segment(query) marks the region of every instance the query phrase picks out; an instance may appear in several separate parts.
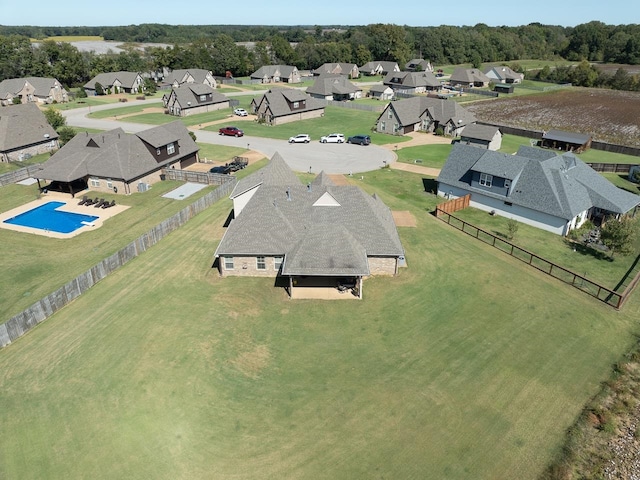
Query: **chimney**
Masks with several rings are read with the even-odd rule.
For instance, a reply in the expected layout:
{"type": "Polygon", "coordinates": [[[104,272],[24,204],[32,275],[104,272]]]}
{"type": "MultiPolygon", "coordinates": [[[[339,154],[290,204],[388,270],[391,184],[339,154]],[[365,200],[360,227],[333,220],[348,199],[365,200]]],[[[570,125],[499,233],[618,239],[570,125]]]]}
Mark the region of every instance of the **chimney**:
{"type": "Polygon", "coordinates": [[[310,181],[307,185],[307,191],[310,192],[311,192],[312,188],[310,181]]]}
{"type": "Polygon", "coordinates": [[[287,194],[287,201],[291,201],[291,196],[290,187],[287,187],[286,196],[287,194]]]}

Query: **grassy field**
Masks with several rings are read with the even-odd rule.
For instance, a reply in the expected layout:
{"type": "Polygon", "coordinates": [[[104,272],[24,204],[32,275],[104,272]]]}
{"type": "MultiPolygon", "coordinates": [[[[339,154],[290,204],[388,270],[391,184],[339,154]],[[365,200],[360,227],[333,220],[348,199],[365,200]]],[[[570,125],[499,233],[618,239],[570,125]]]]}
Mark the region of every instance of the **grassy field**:
{"type": "MultiPolygon", "coordinates": [[[[247,479],[270,478],[535,479],[559,448],[567,428],[610,371],[610,366],[634,341],[640,304],[637,294],[619,313],[516,262],[428,215],[438,199],[424,192],[420,176],[387,169],[365,175],[358,185],[381,196],[394,210],[409,210],[417,217],[418,228],[400,228],[409,266],[396,278],[374,278],[364,281],[364,301],[289,301],[270,279],[219,278],[210,263],[232,203],[227,200],[215,205],[0,353],[0,478],[61,478],[247,479]]],[[[95,245],[96,241],[83,237],[83,245],[95,245]]],[[[13,247],[24,238],[2,243],[13,247]]],[[[84,257],[93,249],[78,249],[84,257]]]]}
{"type": "Polygon", "coordinates": [[[422,166],[434,168],[442,168],[444,165],[451,150],[452,146],[451,144],[436,144],[432,145],[424,145],[404,148],[397,150],[398,161],[405,163],[417,164],[422,166]],[[421,160],[418,162],[415,160],[421,160]]]}
{"type": "Polygon", "coordinates": [[[247,148],[243,148],[228,146],[216,145],[198,142],[199,149],[199,156],[202,161],[230,162],[235,156],[241,156],[247,152],[247,148]]]}

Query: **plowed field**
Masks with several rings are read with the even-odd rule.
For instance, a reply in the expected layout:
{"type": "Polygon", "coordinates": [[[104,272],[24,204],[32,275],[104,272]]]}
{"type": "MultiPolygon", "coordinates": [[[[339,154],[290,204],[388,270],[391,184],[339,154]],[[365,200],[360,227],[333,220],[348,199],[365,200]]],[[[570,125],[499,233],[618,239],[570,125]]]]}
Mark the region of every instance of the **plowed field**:
{"type": "Polygon", "coordinates": [[[576,88],[556,91],[552,93],[498,99],[493,101],[484,101],[467,106],[480,120],[504,125],[536,130],[544,130],[557,129],[592,135],[594,140],[637,147],[640,145],[640,94],[636,92],[576,88]]]}

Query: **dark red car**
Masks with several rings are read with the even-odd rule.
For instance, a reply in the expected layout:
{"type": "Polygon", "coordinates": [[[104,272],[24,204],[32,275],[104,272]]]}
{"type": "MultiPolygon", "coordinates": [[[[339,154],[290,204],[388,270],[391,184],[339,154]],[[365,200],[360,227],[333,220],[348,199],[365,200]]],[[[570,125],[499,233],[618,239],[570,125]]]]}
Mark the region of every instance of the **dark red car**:
{"type": "Polygon", "coordinates": [[[222,135],[241,137],[245,134],[244,133],[243,131],[234,126],[227,126],[220,129],[219,130],[219,134],[222,135]]]}

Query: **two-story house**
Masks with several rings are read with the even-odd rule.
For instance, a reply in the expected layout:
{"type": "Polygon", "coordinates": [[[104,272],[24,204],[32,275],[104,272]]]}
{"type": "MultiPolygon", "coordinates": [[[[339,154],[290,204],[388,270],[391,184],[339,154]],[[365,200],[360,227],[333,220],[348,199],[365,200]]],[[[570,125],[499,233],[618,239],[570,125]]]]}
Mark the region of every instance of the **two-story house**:
{"type": "Polygon", "coordinates": [[[359,67],[355,64],[339,62],[337,63],[326,63],[318,67],[312,71],[314,76],[318,76],[324,74],[336,74],[343,75],[351,79],[359,78],[360,74],[359,67]]]}
{"type": "Polygon", "coordinates": [[[201,69],[197,69],[176,69],[167,74],[159,85],[161,89],[171,88],[186,84],[203,84],[215,89],[217,86],[217,81],[210,70],[201,69]]]}
{"type": "Polygon", "coordinates": [[[88,96],[94,96],[99,94],[96,88],[96,83],[101,86],[104,94],[127,93],[135,94],[143,91],[143,78],[139,72],[133,72],[122,71],[118,72],[108,72],[99,74],[84,85],[84,89],[88,96]]]}
{"type": "Polygon", "coordinates": [[[213,111],[230,107],[229,99],[224,95],[217,92],[210,86],[203,84],[188,83],[177,87],[172,88],[171,93],[167,94],[163,96],[163,103],[167,114],[178,116],[186,116],[213,111]]]}
{"type": "Polygon", "coordinates": [[[0,105],[4,106],[13,104],[14,98],[19,98],[21,103],[26,103],[33,102],[41,104],[61,103],[68,101],[68,92],[58,80],[54,78],[44,77],[28,77],[24,78],[5,79],[0,83],[0,105]]]}
{"type": "Polygon", "coordinates": [[[294,121],[320,117],[324,115],[325,109],[325,103],[317,99],[312,98],[308,95],[300,90],[285,88],[273,88],[260,97],[252,99],[251,108],[252,112],[256,114],[258,122],[277,125],[294,121]]]}
{"type": "Polygon", "coordinates": [[[296,66],[286,65],[264,65],[250,75],[251,80],[261,83],[276,83],[280,82],[287,83],[297,83],[301,82],[300,74],[296,66]]]}
{"type": "Polygon", "coordinates": [[[50,152],[59,146],[58,135],[48,122],[42,111],[33,103],[10,105],[0,108],[0,162],[19,161],[23,160],[29,155],[36,155],[50,152]]]}
{"type": "Polygon", "coordinates": [[[438,91],[441,87],[441,82],[430,72],[408,72],[391,72],[386,75],[383,81],[383,85],[387,86],[393,89],[395,93],[401,93],[412,94],[425,93],[431,91],[438,91]]]}

